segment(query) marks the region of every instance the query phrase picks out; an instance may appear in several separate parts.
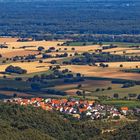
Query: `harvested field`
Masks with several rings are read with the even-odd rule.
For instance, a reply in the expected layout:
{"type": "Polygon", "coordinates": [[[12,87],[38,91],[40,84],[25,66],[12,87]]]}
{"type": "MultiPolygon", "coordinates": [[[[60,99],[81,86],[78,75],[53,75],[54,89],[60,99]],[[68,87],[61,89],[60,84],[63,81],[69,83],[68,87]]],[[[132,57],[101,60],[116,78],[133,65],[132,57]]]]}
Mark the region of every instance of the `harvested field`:
{"type": "Polygon", "coordinates": [[[128,50],[124,53],[127,54],[136,54],[134,55],[140,54],[140,50],[133,49],[135,50],[128,50]]]}
{"type": "Polygon", "coordinates": [[[117,54],[115,55],[124,54],[124,52],[134,51],[133,50],[132,48],[111,48],[113,49],[107,49],[102,51],[105,52],[110,52],[112,54],[117,54]]]}
{"type": "MultiPolygon", "coordinates": [[[[52,42],[54,41],[50,42],[46,43],[48,42],[44,42],[44,44],[41,43],[35,46],[43,46],[46,48],[44,49],[49,49],[51,47],[55,47],[55,49],[59,49],[61,53],[62,52],[79,52],[80,54],[80,52],[95,51],[95,50],[100,48],[100,46],[98,45],[82,46],[57,46],[58,43],[61,43],[59,42],[52,42]],[[75,50],[72,50],[72,48],[75,48],[75,50]],[[50,44],[52,45],[49,45],[50,44]]],[[[37,47],[33,47],[35,48],[26,48],[27,50],[31,50],[29,49],[33,50],[37,50],[37,47]]]]}
{"type": "Polygon", "coordinates": [[[33,96],[33,95],[21,92],[17,92],[13,91],[15,92],[11,91],[4,91],[0,90],[0,95],[13,96],[13,94],[15,94],[19,97],[29,97],[33,96]]]}
{"type": "Polygon", "coordinates": [[[28,62],[20,63],[22,62],[19,62],[15,63],[8,64],[2,65],[0,65],[0,72],[4,72],[7,66],[8,68],[9,65],[18,66],[22,68],[27,70],[27,73],[34,73],[38,72],[47,71],[49,68],[50,64],[46,63],[32,62],[28,62]]]}
{"type": "MultiPolygon", "coordinates": [[[[109,68],[115,68],[124,69],[130,69],[128,68],[132,69],[130,68],[136,68],[136,66],[140,67],[140,62],[111,62],[107,63],[104,63],[109,65],[109,68]],[[121,68],[120,67],[120,65],[123,65],[123,67],[121,68]]],[[[98,63],[98,65],[99,65],[99,64],[98,63]]]]}
{"type": "MultiPolygon", "coordinates": [[[[140,50],[133,49],[135,50],[131,49],[129,50],[125,50],[125,54],[123,51],[119,51],[114,54],[123,55],[130,55],[128,54],[133,55],[139,55],[140,54],[140,50]]],[[[113,54],[113,53],[112,52],[112,54],[113,54]]]]}
{"type": "Polygon", "coordinates": [[[15,42],[19,39],[17,38],[5,37],[0,37],[0,44],[6,43],[15,42]]]}
{"type": "Polygon", "coordinates": [[[20,50],[15,50],[13,51],[2,53],[2,56],[6,58],[11,58],[17,56],[25,56],[38,54],[38,52],[36,51],[20,50]]]}
{"type": "Polygon", "coordinates": [[[58,45],[56,44],[61,44],[64,42],[60,41],[32,41],[28,42],[12,42],[8,43],[9,48],[16,47],[14,48],[19,48],[25,46],[32,46],[28,48],[25,49],[30,50],[30,49],[33,50],[37,50],[38,45],[39,46],[42,46],[46,48],[44,49],[48,49],[50,47],[54,47],[58,45]],[[36,47],[33,47],[34,46],[36,47]]]}
{"type": "Polygon", "coordinates": [[[73,57],[75,52],[70,52],[64,51],[66,52],[52,52],[50,53],[52,56],[61,55],[65,53],[69,54],[68,55],[68,58],[71,54],[73,57]]]}
{"type": "Polygon", "coordinates": [[[132,50],[132,48],[121,48],[117,47],[117,48],[106,49],[102,51],[105,52],[112,52],[117,51],[115,52],[119,51],[132,50]]]}
{"type": "Polygon", "coordinates": [[[131,54],[136,54],[134,55],[140,54],[140,50],[139,49],[131,48],[115,48],[111,49],[107,49],[102,51],[105,52],[110,52],[111,54],[122,55],[122,54],[126,55],[131,54]]]}
{"type": "Polygon", "coordinates": [[[62,69],[68,68],[70,70],[75,73],[79,72],[80,73],[86,76],[91,77],[97,77],[112,78],[124,79],[139,80],[140,78],[140,74],[132,73],[128,73],[122,72],[118,69],[114,68],[103,68],[92,66],[74,65],[66,65],[68,66],[63,66],[62,69]]]}
{"type": "Polygon", "coordinates": [[[99,80],[88,80],[81,82],[79,83],[79,82],[71,84],[66,84],[53,87],[58,90],[61,90],[67,92],[68,95],[77,95],[75,93],[77,92],[75,91],[80,91],[85,90],[87,94],[91,92],[92,90],[97,88],[98,87],[106,87],[104,86],[108,87],[111,83],[110,81],[105,81],[101,80],[103,81],[99,80]],[[79,89],[77,88],[79,84],[80,84],[83,86],[79,89]]]}
{"type": "Polygon", "coordinates": [[[77,91],[81,91],[80,90],[74,89],[70,90],[68,90],[64,91],[68,94],[67,95],[75,96],[77,91]]]}
{"type": "Polygon", "coordinates": [[[75,51],[79,52],[83,52],[94,51],[97,49],[101,48],[100,47],[99,45],[90,45],[86,46],[62,46],[58,48],[61,48],[61,50],[64,50],[64,48],[67,48],[68,52],[69,51],[73,48],[75,48],[75,51]]]}
{"type": "Polygon", "coordinates": [[[49,65],[53,65],[51,64],[49,63],[53,60],[57,60],[55,61],[60,60],[60,61],[66,58],[64,57],[62,58],[52,58],[42,59],[43,61],[43,63],[48,63],[49,65]]]}

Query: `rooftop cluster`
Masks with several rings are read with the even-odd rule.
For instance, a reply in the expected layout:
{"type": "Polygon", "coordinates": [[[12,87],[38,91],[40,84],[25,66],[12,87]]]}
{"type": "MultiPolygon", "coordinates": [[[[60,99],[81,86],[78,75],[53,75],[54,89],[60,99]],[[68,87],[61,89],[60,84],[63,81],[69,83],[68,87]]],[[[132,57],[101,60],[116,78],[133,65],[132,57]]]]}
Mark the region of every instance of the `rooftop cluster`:
{"type": "Polygon", "coordinates": [[[51,111],[58,111],[67,114],[71,115],[74,117],[79,119],[85,116],[94,120],[97,119],[109,118],[120,117],[123,115],[127,115],[129,111],[128,107],[123,107],[119,109],[113,106],[106,105],[102,105],[98,103],[97,103],[93,100],[82,100],[73,98],[71,99],[57,99],[45,98],[47,99],[37,97],[37,98],[26,99],[20,98],[5,99],[4,102],[17,103],[15,104],[24,105],[31,105],[35,107],[40,107],[44,110],[51,111]]]}

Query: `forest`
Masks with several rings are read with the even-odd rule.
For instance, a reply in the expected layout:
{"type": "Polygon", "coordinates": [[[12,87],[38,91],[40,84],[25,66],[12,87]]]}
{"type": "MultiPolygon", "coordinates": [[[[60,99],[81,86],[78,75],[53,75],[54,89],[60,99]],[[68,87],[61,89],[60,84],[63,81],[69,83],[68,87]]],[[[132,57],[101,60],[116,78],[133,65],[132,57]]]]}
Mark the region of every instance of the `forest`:
{"type": "Polygon", "coordinates": [[[102,134],[101,132],[102,128],[109,127],[113,125],[112,123],[95,121],[91,122],[87,121],[80,121],[73,119],[69,116],[69,117],[53,112],[48,112],[41,109],[30,107],[32,106],[21,106],[14,104],[10,104],[0,103],[0,140],[6,139],[15,140],[19,140],[17,139],[24,140],[32,139],[35,140],[55,140],[56,138],[59,140],[83,140],[87,139],[88,140],[107,140],[105,139],[112,140],[118,139],[123,140],[138,140],[140,137],[140,124],[139,122],[127,123],[123,123],[121,127],[114,132],[110,133],[106,133],[102,134]]]}
{"type": "Polygon", "coordinates": [[[53,34],[110,34],[140,34],[140,21],[139,17],[140,13],[139,9],[140,7],[140,1],[118,0],[114,1],[115,0],[104,1],[106,0],[94,1],[72,1],[74,0],[67,1],[63,0],[55,1],[47,0],[49,1],[31,2],[21,2],[17,3],[13,2],[1,2],[0,5],[0,35],[4,35],[6,36],[11,35],[16,36],[14,35],[23,36],[31,36],[35,37],[39,35],[46,35],[50,33],[53,34]]]}

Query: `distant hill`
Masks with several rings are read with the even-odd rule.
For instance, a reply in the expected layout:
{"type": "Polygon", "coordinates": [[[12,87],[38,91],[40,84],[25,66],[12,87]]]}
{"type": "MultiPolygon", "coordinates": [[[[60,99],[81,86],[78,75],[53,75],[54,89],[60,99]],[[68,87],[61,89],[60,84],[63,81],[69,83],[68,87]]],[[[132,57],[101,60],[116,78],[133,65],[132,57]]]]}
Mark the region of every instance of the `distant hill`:
{"type": "MultiPolygon", "coordinates": [[[[12,1],[13,2],[37,2],[50,1],[85,1],[90,2],[94,1],[92,2],[96,1],[100,1],[104,2],[105,1],[105,2],[110,1],[118,1],[122,2],[129,1],[127,0],[12,0],[12,1]]],[[[0,0],[0,2],[11,2],[11,1],[11,0],[0,0]]],[[[139,1],[139,0],[128,0],[131,1],[129,2],[139,1]]]]}

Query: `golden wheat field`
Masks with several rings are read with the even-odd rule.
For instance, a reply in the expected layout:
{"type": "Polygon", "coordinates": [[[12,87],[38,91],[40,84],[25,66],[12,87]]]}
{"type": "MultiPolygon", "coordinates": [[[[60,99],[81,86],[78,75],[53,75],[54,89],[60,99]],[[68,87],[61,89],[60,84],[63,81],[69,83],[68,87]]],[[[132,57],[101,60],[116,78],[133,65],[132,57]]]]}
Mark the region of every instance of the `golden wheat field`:
{"type": "Polygon", "coordinates": [[[18,55],[19,56],[29,55],[36,54],[39,52],[37,51],[39,46],[43,46],[45,49],[46,50],[50,48],[51,47],[55,47],[55,50],[59,50],[59,52],[52,52],[51,54],[52,56],[56,56],[56,54],[62,54],[66,52],[67,52],[69,56],[72,55],[74,55],[75,52],[78,52],[79,54],[85,52],[94,52],[95,50],[100,48],[100,46],[98,45],[81,46],[59,46],[65,42],[63,41],[35,41],[21,42],[17,42],[17,39],[19,38],[0,38],[0,44],[5,44],[9,47],[7,48],[0,49],[0,54],[2,54],[4,58],[5,57],[9,57],[7,58],[13,57],[18,55]],[[74,49],[74,50],[71,49],[75,48],[74,49]],[[21,48],[24,47],[26,48],[21,48]]]}
{"type": "Polygon", "coordinates": [[[43,46],[46,50],[50,48],[51,47],[55,47],[59,44],[61,44],[64,42],[62,41],[37,41],[21,42],[17,42],[18,38],[0,38],[0,44],[4,44],[8,46],[8,48],[4,48],[0,49],[0,55],[1,53],[3,57],[13,57],[18,55],[19,56],[30,55],[39,53],[37,51],[37,50],[39,46],[43,46]],[[21,47],[26,47],[24,48],[21,47]]]}
{"type": "MultiPolygon", "coordinates": [[[[1,53],[3,57],[7,57],[10,58],[18,55],[19,56],[25,56],[31,54],[36,54],[40,53],[37,50],[39,46],[43,46],[46,50],[50,48],[51,47],[55,47],[55,50],[59,50],[59,52],[54,51],[50,53],[48,53],[54,57],[58,54],[64,54],[65,52],[68,53],[68,56],[72,55],[73,57],[75,52],[81,53],[86,52],[93,52],[97,49],[101,49],[100,45],[96,45],[78,46],[59,46],[65,41],[37,41],[21,42],[17,42],[17,38],[0,38],[0,44],[5,43],[9,46],[6,48],[0,50],[0,55],[1,53]],[[21,47],[26,46],[25,49],[21,47]]],[[[119,71],[123,69],[136,68],[136,66],[140,67],[140,62],[112,62],[108,63],[105,63],[109,65],[109,67],[108,68],[104,68],[92,66],[84,65],[61,65],[62,69],[68,68],[70,70],[75,73],[79,72],[80,73],[86,76],[100,77],[115,78],[138,80],[140,79],[140,75],[135,73],[125,73],[121,71],[119,71]],[[123,65],[122,69],[119,65],[123,65]]],[[[20,68],[26,69],[28,74],[31,73],[41,72],[46,71],[48,70],[50,65],[50,61],[55,60],[66,59],[64,58],[50,58],[48,59],[43,59],[43,63],[39,63],[38,60],[35,62],[23,62],[25,63],[19,62],[14,63],[0,65],[0,72],[4,72],[5,68],[10,65],[17,66],[22,67],[20,68]]],[[[115,48],[111,49],[103,50],[103,52],[108,52],[118,54],[123,54],[125,50],[125,53],[136,53],[140,52],[140,50],[135,50],[131,48],[125,48],[127,47],[123,48],[115,48]]],[[[37,58],[41,60],[42,55],[38,55],[37,58]]]]}
{"type": "Polygon", "coordinates": [[[23,62],[25,63],[20,62],[12,63],[8,64],[0,65],[0,72],[4,72],[7,66],[8,67],[9,65],[18,66],[22,68],[27,70],[27,73],[34,73],[44,71],[46,71],[50,68],[48,67],[52,64],[46,63],[40,63],[36,61],[37,62],[23,62]]]}
{"type": "Polygon", "coordinates": [[[117,47],[119,48],[114,48],[103,50],[103,52],[110,52],[114,53],[114,50],[117,54],[117,52],[121,52],[129,50],[132,50],[132,48],[121,48],[117,47]]]}
{"type": "MultiPolygon", "coordinates": [[[[136,66],[140,67],[140,62],[108,62],[110,63],[105,63],[103,64],[108,64],[109,68],[114,68],[125,69],[129,69],[134,68],[132,69],[136,68],[136,66]],[[120,68],[120,65],[122,65],[124,66],[120,68]]],[[[98,63],[97,63],[98,65],[100,64],[98,63]]]]}
{"type": "Polygon", "coordinates": [[[65,65],[67,66],[63,66],[62,69],[65,69],[66,68],[70,70],[75,73],[80,73],[85,76],[92,77],[97,77],[112,78],[124,79],[139,80],[140,78],[140,74],[132,73],[126,73],[119,70],[121,69],[115,68],[102,68],[93,66],[75,65],[65,65]]]}
{"type": "Polygon", "coordinates": [[[140,54],[140,50],[139,49],[131,48],[111,48],[113,49],[107,49],[102,51],[105,52],[110,52],[111,54],[120,55],[124,55],[125,53],[125,55],[129,54],[133,54],[136,55],[140,54]]]}
{"type": "Polygon", "coordinates": [[[6,52],[5,50],[5,53],[3,49],[3,53],[1,53],[3,57],[7,58],[11,58],[17,56],[25,56],[38,54],[38,52],[36,51],[22,50],[14,50],[7,52],[9,51],[6,52]]]}
{"type": "Polygon", "coordinates": [[[0,37],[0,44],[13,42],[17,42],[18,38],[5,37],[0,37]]]}
{"type": "Polygon", "coordinates": [[[60,41],[31,41],[27,42],[11,42],[7,43],[7,44],[9,48],[16,47],[14,48],[19,48],[23,46],[28,46],[29,48],[27,49],[31,49],[36,50],[38,46],[42,46],[46,48],[44,49],[48,49],[50,47],[54,47],[58,45],[56,44],[61,44],[64,42],[60,41]]]}

